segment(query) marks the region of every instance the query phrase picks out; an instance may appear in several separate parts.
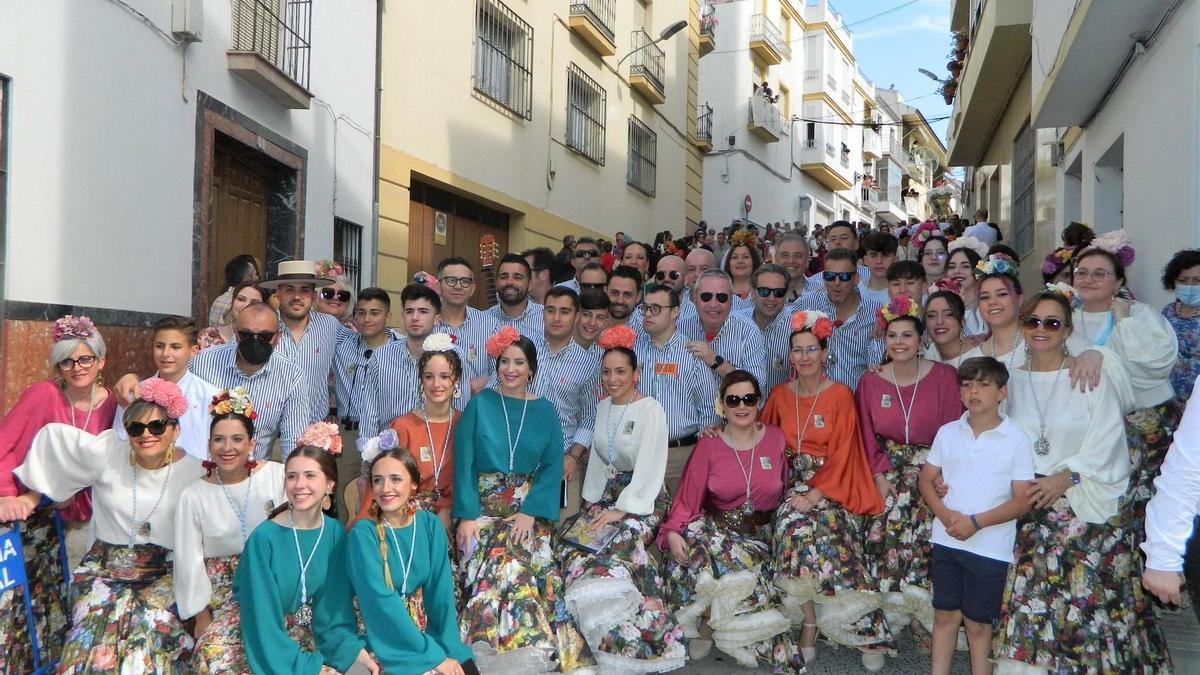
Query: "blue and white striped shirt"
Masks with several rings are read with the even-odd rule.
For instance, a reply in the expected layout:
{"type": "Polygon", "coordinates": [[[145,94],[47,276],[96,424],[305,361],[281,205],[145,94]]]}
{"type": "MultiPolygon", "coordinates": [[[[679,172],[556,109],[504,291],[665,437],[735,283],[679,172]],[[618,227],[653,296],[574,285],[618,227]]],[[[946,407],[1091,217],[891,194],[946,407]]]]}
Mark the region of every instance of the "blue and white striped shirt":
{"type": "MultiPolygon", "coordinates": [[[[842,325],[835,327],[833,334],[828,341],[829,362],[826,371],[829,378],[845,384],[853,390],[870,363],[877,363],[882,352],[872,335],[875,321],[875,312],[881,305],[860,296],[858,305],[853,316],[842,325]]],[[[805,294],[784,311],[815,310],[825,312],[836,322],[837,312],[825,292],[805,294]]]]}
{"type": "MultiPolygon", "coordinates": [[[[825,289],[824,284],[823,271],[807,277],[805,284],[805,292],[823,292],[825,289]]],[[[870,268],[861,265],[857,267],[860,284],[865,284],[865,280],[869,278],[870,268]]]]}
{"type": "MultiPolygon", "coordinates": [[[[760,382],[764,395],[772,390],[776,385],[788,381],[791,375],[790,360],[790,321],[791,313],[785,307],[765,330],[760,329],[766,350],[765,373],[765,380],[760,382]]],[[[753,317],[754,309],[742,310],[740,315],[757,328],[758,326],[753,317]]]]}
{"type": "Polygon", "coordinates": [[[343,341],[356,337],[356,333],[345,326],[333,316],[312,310],[309,315],[306,327],[299,343],[295,342],[292,331],[280,320],[280,338],[276,351],[295,363],[304,371],[308,385],[308,401],[311,409],[309,413],[310,421],[322,420],[329,415],[329,378],[337,346],[343,341]]]}
{"type": "Polygon", "coordinates": [[[526,308],[522,314],[515,318],[511,318],[504,313],[502,304],[493,305],[485,313],[495,318],[504,326],[512,326],[522,335],[529,338],[536,343],[539,340],[544,339],[544,321],[543,316],[544,310],[543,306],[528,298],[526,308]]]}
{"type": "MultiPolygon", "coordinates": [[[[371,385],[369,392],[363,399],[363,408],[360,420],[360,437],[367,438],[376,435],[390,425],[392,421],[421,406],[421,394],[420,379],[417,359],[413,358],[408,348],[408,339],[406,335],[377,349],[367,364],[367,378],[371,385]]],[[[459,386],[461,396],[453,401],[453,406],[460,411],[464,409],[471,396],[469,382],[461,382],[459,386]]],[[[456,344],[455,351],[463,358],[462,352],[456,344]]]]}
{"type": "MultiPolygon", "coordinates": [[[[270,457],[273,441],[278,436],[283,457],[289,455],[295,447],[298,438],[309,423],[323,419],[325,414],[310,419],[312,410],[307,397],[310,387],[305,374],[299,366],[276,350],[264,366],[249,377],[239,369],[236,362],[237,342],[204,349],[190,360],[189,370],[195,375],[221,389],[247,388],[257,416],[255,423],[255,457],[260,460],[270,457]]],[[[326,380],[321,380],[322,387],[326,387],[326,380]]]]}
{"type": "MultiPolygon", "coordinates": [[[[339,344],[335,352],[334,367],[335,394],[340,418],[358,421],[362,419],[364,402],[366,398],[373,395],[372,383],[366,372],[368,363],[374,355],[374,350],[358,335],[353,339],[345,340],[339,344]]],[[[384,329],[390,343],[397,339],[395,333],[390,329],[384,329]]]]}
{"type": "Polygon", "coordinates": [[[566,281],[559,283],[554,286],[558,287],[562,287],[569,288],[573,290],[578,294],[580,290],[578,279],[573,277],[566,281]]]}
{"type": "MultiPolygon", "coordinates": [[[[751,373],[761,385],[765,380],[766,368],[766,350],[762,333],[753,322],[738,314],[731,313],[713,339],[709,342],[699,318],[678,321],[678,330],[688,340],[708,341],[712,350],[736,368],[745,370],[751,373]]],[[[709,369],[709,379],[713,381],[715,391],[720,379],[715,370],[709,369]]]]}
{"type": "Polygon", "coordinates": [[[486,341],[501,329],[502,323],[489,313],[467,306],[464,320],[458,327],[453,327],[441,320],[435,327],[434,332],[450,333],[460,351],[466,358],[464,364],[470,368],[471,374],[469,378],[464,373],[464,379],[482,376],[492,376],[495,372],[495,361],[488,356],[486,349],[486,341]]]}
{"type": "MultiPolygon", "coordinates": [[[[548,399],[556,408],[563,431],[564,443],[564,452],[576,443],[590,449],[594,429],[599,387],[599,358],[571,340],[566,347],[554,354],[546,341],[537,341],[538,368],[533,387],[536,394],[548,399]]],[[[494,387],[496,383],[492,382],[489,386],[494,387]]]]}
{"type": "Polygon", "coordinates": [[[685,337],[677,329],[667,343],[660,348],[647,333],[639,335],[635,347],[642,374],[638,382],[638,389],[644,395],[652,397],[662,405],[667,415],[669,439],[676,440],[695,434],[717,420],[714,405],[718,389],[710,369],[687,350],[685,337]]]}

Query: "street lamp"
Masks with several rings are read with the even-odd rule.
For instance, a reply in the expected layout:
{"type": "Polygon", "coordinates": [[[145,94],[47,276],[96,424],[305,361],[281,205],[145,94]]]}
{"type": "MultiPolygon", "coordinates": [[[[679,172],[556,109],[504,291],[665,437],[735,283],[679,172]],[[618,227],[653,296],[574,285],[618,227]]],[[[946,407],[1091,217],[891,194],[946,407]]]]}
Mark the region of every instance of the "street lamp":
{"type": "Polygon", "coordinates": [[[629,57],[641,50],[670,38],[688,26],[687,20],[680,20],[671,24],[662,30],[658,38],[633,50],[621,57],[617,64],[618,67],[629,57]]]}
{"type": "Polygon", "coordinates": [[[922,68],[917,68],[918,72],[924,75],[937,82],[941,83],[942,79],[932,72],[926,69],[922,68]]]}

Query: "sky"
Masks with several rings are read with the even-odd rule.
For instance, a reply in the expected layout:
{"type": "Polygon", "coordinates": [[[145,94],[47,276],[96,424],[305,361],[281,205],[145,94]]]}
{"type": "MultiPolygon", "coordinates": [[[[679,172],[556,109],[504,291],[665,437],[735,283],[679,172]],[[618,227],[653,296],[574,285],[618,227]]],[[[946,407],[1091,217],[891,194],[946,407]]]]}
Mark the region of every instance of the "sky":
{"type": "Polygon", "coordinates": [[[894,85],[911,105],[918,107],[945,143],[947,121],[932,121],[950,114],[950,106],[945,105],[941,95],[934,93],[940,85],[919,72],[917,68],[924,68],[944,78],[949,76],[946,66],[951,48],[950,26],[951,0],[830,0],[834,9],[841,14],[853,37],[853,49],[859,69],[881,90],[894,85]]]}

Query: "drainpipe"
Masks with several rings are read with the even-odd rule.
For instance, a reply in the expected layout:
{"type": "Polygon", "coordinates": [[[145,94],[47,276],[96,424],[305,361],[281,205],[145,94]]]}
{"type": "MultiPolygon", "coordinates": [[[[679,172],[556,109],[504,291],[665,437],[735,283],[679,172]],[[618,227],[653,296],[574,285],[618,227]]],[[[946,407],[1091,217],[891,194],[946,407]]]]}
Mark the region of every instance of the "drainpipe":
{"type": "Polygon", "coordinates": [[[372,202],[372,245],[371,250],[373,258],[371,265],[370,286],[378,286],[380,197],[381,129],[382,56],[382,26],[385,0],[377,0],[375,48],[374,109],[373,141],[372,202]]]}

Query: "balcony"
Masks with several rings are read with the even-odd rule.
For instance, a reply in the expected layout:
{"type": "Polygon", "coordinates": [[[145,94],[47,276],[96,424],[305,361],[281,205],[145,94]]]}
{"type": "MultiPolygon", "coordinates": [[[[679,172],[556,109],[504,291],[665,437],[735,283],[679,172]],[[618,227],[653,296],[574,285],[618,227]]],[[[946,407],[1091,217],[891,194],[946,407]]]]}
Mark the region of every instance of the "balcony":
{"type": "Polygon", "coordinates": [[[700,22],[699,43],[699,56],[702,57],[713,51],[716,47],[715,32],[716,20],[714,10],[711,6],[706,4],[702,13],[700,22]]]}
{"type": "Polygon", "coordinates": [[[291,109],[308,109],[313,95],[308,91],[309,77],[312,0],[232,0],[231,46],[227,53],[227,66],[232,73],[261,91],[281,106],[291,109]]]}
{"type": "Polygon", "coordinates": [[[750,97],[749,106],[749,117],[748,130],[763,141],[769,143],[778,142],[784,136],[782,114],[778,106],[770,102],[762,95],[756,93],[750,97]]]}
{"type": "Polygon", "coordinates": [[[863,148],[862,153],[865,160],[879,160],[882,156],[882,143],[880,134],[869,127],[864,127],[863,134],[863,148]]]}
{"type": "Polygon", "coordinates": [[[765,65],[776,65],[791,57],[791,49],[789,44],[784,40],[781,32],[775,24],[763,14],[756,14],[751,17],[750,44],[750,49],[754,56],[765,65]]]}
{"type": "Polygon", "coordinates": [[[825,187],[833,191],[849,190],[853,185],[848,158],[839,159],[839,148],[832,143],[823,140],[825,130],[817,129],[819,137],[806,139],[800,152],[800,169],[825,187]]]}
{"type": "Polygon", "coordinates": [[[665,102],[665,53],[648,34],[641,30],[632,31],[631,44],[633,51],[630,62],[629,78],[630,86],[652,104],[657,105],[665,102]]]}
{"type": "Polygon", "coordinates": [[[616,0],[571,0],[568,26],[595,51],[602,56],[613,56],[616,52],[615,34],[613,28],[615,24],[615,10],[616,0]]]}
{"type": "Polygon", "coordinates": [[[696,132],[693,144],[703,152],[707,153],[711,151],[713,147],[712,129],[713,117],[713,109],[707,104],[701,104],[697,110],[697,119],[696,132]]]}
{"type": "Polygon", "coordinates": [[[878,210],[879,198],[879,192],[877,188],[865,187],[861,187],[859,193],[859,200],[858,204],[859,208],[865,211],[872,212],[878,210]]]}

